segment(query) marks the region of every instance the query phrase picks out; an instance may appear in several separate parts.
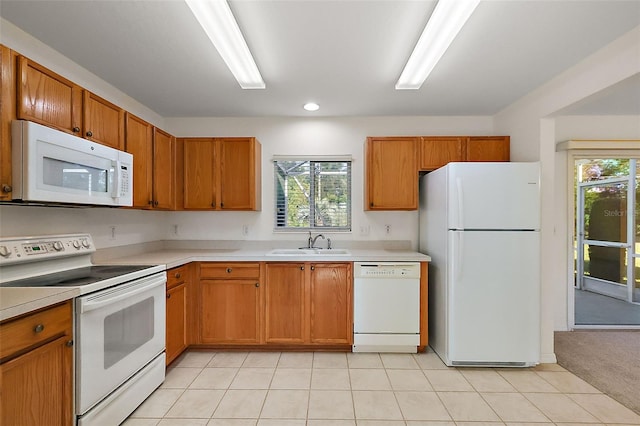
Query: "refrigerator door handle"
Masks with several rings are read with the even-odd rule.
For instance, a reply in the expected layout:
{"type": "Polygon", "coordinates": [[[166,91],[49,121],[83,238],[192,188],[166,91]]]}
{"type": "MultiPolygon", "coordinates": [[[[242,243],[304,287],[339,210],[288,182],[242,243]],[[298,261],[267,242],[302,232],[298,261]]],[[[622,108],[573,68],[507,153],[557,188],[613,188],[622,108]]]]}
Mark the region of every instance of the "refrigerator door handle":
{"type": "Polygon", "coordinates": [[[463,188],[462,179],[459,177],[456,178],[457,193],[457,197],[458,209],[457,208],[458,218],[457,229],[464,229],[464,211],[463,207],[464,205],[463,188]]]}
{"type": "Polygon", "coordinates": [[[455,273],[454,282],[460,282],[462,277],[463,265],[463,260],[462,253],[464,252],[463,245],[464,239],[463,232],[455,232],[457,241],[455,245],[455,252],[454,256],[455,268],[455,273]]]}

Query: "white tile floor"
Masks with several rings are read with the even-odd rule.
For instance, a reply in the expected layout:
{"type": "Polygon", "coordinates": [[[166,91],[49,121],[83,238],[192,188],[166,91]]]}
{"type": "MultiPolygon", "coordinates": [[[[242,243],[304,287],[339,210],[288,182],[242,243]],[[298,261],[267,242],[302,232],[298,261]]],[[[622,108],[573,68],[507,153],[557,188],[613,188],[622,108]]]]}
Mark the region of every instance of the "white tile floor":
{"type": "Polygon", "coordinates": [[[548,364],[528,369],[459,369],[446,367],[433,352],[418,354],[398,354],[251,352],[194,352],[186,352],[168,371],[165,382],[124,422],[125,426],[329,426],[394,426],[399,425],[422,426],[483,426],[503,424],[517,426],[529,423],[554,423],[566,426],[609,424],[640,425],[640,416],[603,394],[587,383],[555,364],[548,364]]]}

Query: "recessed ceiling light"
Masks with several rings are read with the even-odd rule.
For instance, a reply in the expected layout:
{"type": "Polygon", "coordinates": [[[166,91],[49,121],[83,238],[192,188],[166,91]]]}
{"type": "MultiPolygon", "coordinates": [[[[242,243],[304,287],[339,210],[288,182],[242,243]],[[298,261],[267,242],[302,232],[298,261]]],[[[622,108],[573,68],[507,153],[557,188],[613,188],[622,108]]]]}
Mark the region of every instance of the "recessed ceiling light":
{"type": "Polygon", "coordinates": [[[303,108],[308,111],[316,111],[320,108],[318,104],[317,103],[309,102],[304,105],[303,108]]]}
{"type": "Polygon", "coordinates": [[[456,36],[478,5],[481,0],[438,0],[437,4],[401,74],[395,86],[396,90],[409,89],[419,89],[456,36]]]}
{"type": "Polygon", "coordinates": [[[234,76],[242,89],[265,89],[265,84],[242,34],[226,0],[205,1],[201,0],[184,0],[194,15],[234,76]]]}

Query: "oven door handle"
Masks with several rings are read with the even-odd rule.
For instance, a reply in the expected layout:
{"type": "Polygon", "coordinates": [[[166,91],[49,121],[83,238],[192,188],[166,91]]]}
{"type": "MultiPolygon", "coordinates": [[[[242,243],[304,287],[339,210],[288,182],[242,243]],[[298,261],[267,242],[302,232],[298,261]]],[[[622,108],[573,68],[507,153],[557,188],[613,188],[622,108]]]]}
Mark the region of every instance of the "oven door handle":
{"type": "Polygon", "coordinates": [[[157,286],[164,286],[166,282],[166,275],[163,273],[144,279],[136,280],[128,284],[121,285],[104,291],[100,294],[91,296],[86,298],[80,298],[79,309],[80,313],[83,313],[98,309],[111,304],[124,300],[129,299],[134,296],[145,292],[157,286]]]}

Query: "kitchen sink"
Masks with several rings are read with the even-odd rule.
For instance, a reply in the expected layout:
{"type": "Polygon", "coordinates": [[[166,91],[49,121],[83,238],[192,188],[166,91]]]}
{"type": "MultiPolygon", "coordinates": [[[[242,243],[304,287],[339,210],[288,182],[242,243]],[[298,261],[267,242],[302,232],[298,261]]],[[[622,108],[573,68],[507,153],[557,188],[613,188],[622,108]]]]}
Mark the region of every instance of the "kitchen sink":
{"type": "Polygon", "coordinates": [[[274,256],[316,256],[320,257],[329,256],[341,256],[350,255],[350,251],[345,249],[323,249],[315,248],[311,249],[307,248],[302,248],[298,249],[275,249],[267,253],[267,255],[274,256]]]}

